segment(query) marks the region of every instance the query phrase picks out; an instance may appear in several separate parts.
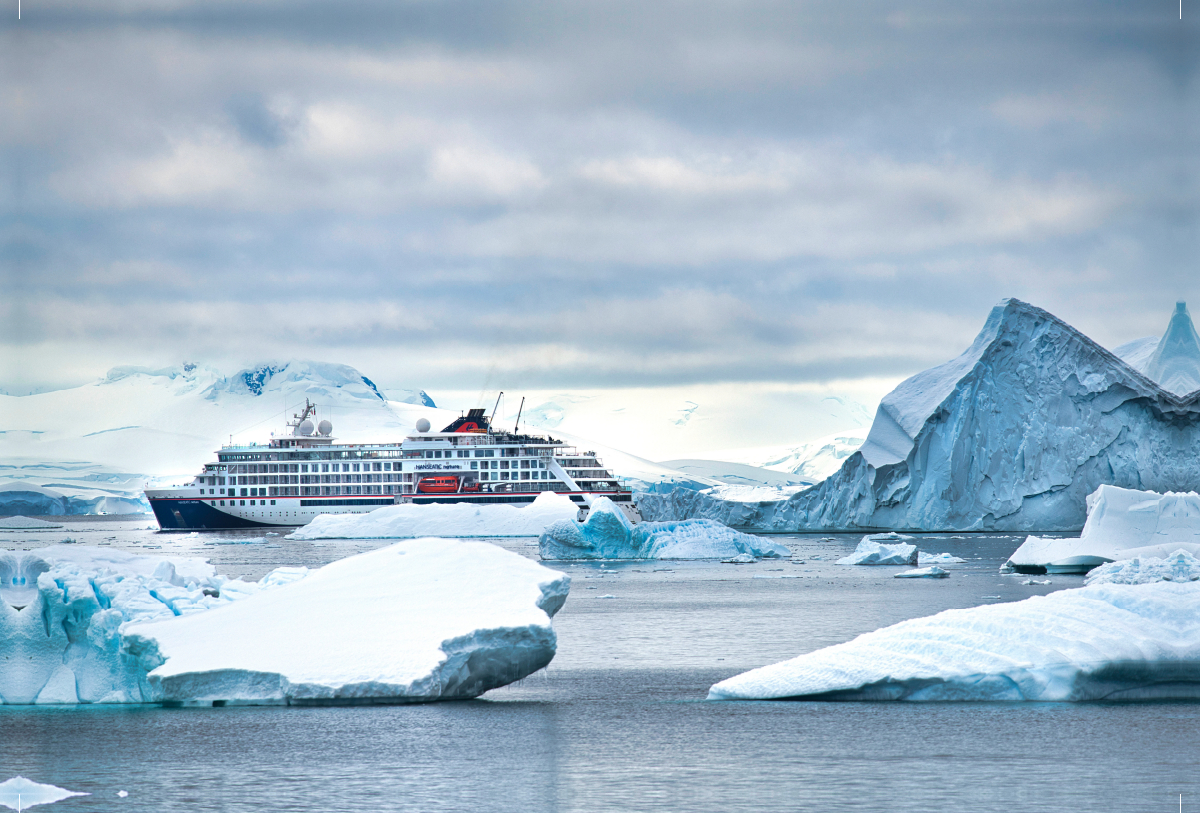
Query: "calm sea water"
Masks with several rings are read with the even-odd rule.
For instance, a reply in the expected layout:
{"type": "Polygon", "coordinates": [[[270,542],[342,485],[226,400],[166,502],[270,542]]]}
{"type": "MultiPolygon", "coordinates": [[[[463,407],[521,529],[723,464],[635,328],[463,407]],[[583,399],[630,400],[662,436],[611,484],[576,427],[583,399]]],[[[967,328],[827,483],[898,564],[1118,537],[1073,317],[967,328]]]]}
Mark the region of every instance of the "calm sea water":
{"type": "MultiPolygon", "coordinates": [[[[831,561],[854,547],[855,537],[781,539],[799,553],[795,562],[738,566],[702,562],[564,566],[574,579],[571,597],[555,620],[560,652],[548,670],[476,701],[380,708],[0,708],[0,780],[16,774],[93,794],[41,809],[59,811],[748,811],[752,810],[875,811],[1167,811],[1200,810],[1200,704],[1022,704],[712,703],[703,699],[711,683],[743,670],[800,654],[900,620],[951,608],[1014,600],[1082,583],[1077,577],[1054,577],[1051,586],[1022,586],[1025,577],[999,576],[996,570],[1020,539],[978,536],[925,538],[921,549],[969,557],[946,581],[892,580],[893,568],[838,568],[831,561]]],[[[67,535],[82,542],[209,556],[222,572],[258,577],[278,564],[319,564],[381,543],[294,543],[273,537],[155,534],[143,523],[86,521],[61,532],[0,535],[0,548],[35,548],[67,535]]],[[[514,551],[535,556],[532,540],[495,540],[514,551]]]]}

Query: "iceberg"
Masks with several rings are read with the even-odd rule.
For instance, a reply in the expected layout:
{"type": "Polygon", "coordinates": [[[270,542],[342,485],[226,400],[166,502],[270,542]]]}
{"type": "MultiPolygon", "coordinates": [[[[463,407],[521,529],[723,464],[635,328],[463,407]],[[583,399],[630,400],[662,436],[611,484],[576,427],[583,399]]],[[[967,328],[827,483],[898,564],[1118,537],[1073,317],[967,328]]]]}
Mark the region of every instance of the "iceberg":
{"type": "Polygon", "coordinates": [[[837,561],[837,565],[905,565],[914,566],[918,564],[918,552],[916,546],[905,541],[913,538],[894,533],[869,535],[862,539],[852,554],[837,561]]]}
{"type": "Polygon", "coordinates": [[[1012,554],[1006,566],[1020,573],[1083,573],[1103,563],[1139,557],[1164,557],[1177,550],[1184,550],[1194,555],[1200,555],[1200,495],[1194,492],[1166,494],[1102,485],[1087,498],[1088,515],[1080,537],[1066,539],[1031,536],[1012,554]]]}
{"type": "Polygon", "coordinates": [[[895,574],[893,578],[935,578],[940,579],[949,577],[949,572],[935,565],[926,567],[910,570],[895,574]]]}
{"type": "Polygon", "coordinates": [[[787,558],[791,551],[785,546],[734,530],[712,520],[689,520],[678,522],[652,522],[633,525],[621,510],[608,498],[602,497],[594,501],[587,519],[582,523],[571,520],[557,522],[545,529],[539,538],[539,551],[543,560],[610,559],[729,559],[744,554],[754,558],[787,558]]]}
{"type": "Polygon", "coordinates": [[[732,502],[709,490],[639,495],[638,508],[647,520],[709,518],[739,529],[771,531],[873,530],[1042,532],[1079,530],[1086,519],[1086,497],[1102,484],[1161,492],[1194,490],[1200,487],[1200,390],[1186,391],[1192,370],[1200,368],[1200,352],[1186,307],[1177,307],[1168,330],[1148,357],[1144,345],[1138,352],[1146,365],[1144,372],[1045,311],[1013,298],[996,305],[973,344],[960,357],[907,379],[882,400],[865,443],[829,479],[785,499],[732,502]]]}
{"type": "Polygon", "coordinates": [[[1097,700],[1200,699],[1200,583],[1161,581],[1142,584],[1099,583],[1016,602],[945,611],[929,617],[909,620],[797,658],[737,675],[711,687],[709,700],[786,699],[949,701],[1093,701],[1097,700]]]}
{"type": "Polygon", "coordinates": [[[434,536],[454,538],[536,536],[555,522],[573,520],[578,513],[578,506],[566,496],[552,492],[542,492],[531,504],[520,506],[503,504],[487,505],[460,503],[418,505],[404,504],[380,508],[365,514],[319,515],[310,524],[293,532],[288,538],[302,540],[340,538],[370,539],[375,538],[412,538],[434,536]]]}
{"type": "Polygon", "coordinates": [[[0,554],[0,645],[7,665],[0,673],[0,702],[7,704],[291,702],[377,702],[467,696],[539,669],[554,655],[555,639],[548,619],[566,600],[569,578],[490,544],[421,539],[346,559],[312,572],[305,568],[278,568],[256,583],[227,579],[201,558],[139,556],[110,548],[64,546],[0,554]],[[229,615],[224,612],[244,605],[250,609],[229,615]]]}
{"type": "Polygon", "coordinates": [[[550,620],[567,599],[570,577],[491,544],[427,538],[407,541],[331,563],[290,584],[262,591],[218,610],[178,618],[130,624],[123,629],[124,647],[145,672],[148,686],[157,702],[187,705],[265,704],[294,705],[335,705],[409,702],[470,698],[525,677],[547,665],[556,653],[556,638],[550,620]]]}

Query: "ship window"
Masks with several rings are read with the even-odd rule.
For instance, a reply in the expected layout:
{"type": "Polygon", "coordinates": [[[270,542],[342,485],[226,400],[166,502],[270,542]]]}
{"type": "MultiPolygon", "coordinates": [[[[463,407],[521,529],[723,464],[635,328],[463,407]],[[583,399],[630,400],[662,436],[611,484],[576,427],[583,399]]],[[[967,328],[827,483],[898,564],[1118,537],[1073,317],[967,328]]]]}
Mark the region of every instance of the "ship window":
{"type": "Polygon", "coordinates": [[[271,505],[275,505],[276,503],[276,501],[275,500],[271,500],[270,503],[271,505]]]}
{"type": "Polygon", "coordinates": [[[328,472],[329,470],[329,464],[321,464],[321,471],[324,472],[328,472]]]}
{"type": "Polygon", "coordinates": [[[245,500],[240,500],[240,505],[244,506],[246,502],[245,500]]]}
{"type": "MultiPolygon", "coordinates": [[[[509,467],[509,461],[504,460],[506,461],[500,461],[500,468],[503,469],[508,469],[509,467]]],[[[507,475],[506,477],[503,479],[507,479],[507,475]]]]}
{"type": "Polygon", "coordinates": [[[392,462],[388,462],[383,464],[384,466],[384,470],[387,471],[391,471],[392,469],[392,462]]]}
{"type": "Polygon", "coordinates": [[[471,468],[474,469],[478,469],[479,467],[478,461],[477,463],[473,461],[471,464],[471,468]]]}
{"type": "Polygon", "coordinates": [[[221,500],[219,501],[222,508],[225,504],[225,500],[221,500]]]}
{"type": "Polygon", "coordinates": [[[377,463],[373,463],[373,470],[376,471],[380,471],[382,470],[382,466],[380,463],[376,462],[377,463]]]}

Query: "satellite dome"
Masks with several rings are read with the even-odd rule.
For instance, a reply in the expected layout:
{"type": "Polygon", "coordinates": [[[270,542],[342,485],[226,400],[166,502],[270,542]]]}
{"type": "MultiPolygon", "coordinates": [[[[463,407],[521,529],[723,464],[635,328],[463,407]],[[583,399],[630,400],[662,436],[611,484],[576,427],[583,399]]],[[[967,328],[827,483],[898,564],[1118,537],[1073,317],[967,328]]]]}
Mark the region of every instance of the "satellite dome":
{"type": "Polygon", "coordinates": [[[317,430],[321,436],[329,436],[332,432],[333,427],[330,421],[326,419],[321,421],[318,425],[317,430]]]}
{"type": "Polygon", "coordinates": [[[314,431],[314,425],[311,419],[304,419],[299,425],[296,430],[298,435],[308,436],[312,435],[314,431]]]}
{"type": "Polygon", "coordinates": [[[421,433],[425,433],[429,431],[431,426],[429,421],[425,418],[419,418],[416,423],[416,427],[417,431],[421,433]]]}

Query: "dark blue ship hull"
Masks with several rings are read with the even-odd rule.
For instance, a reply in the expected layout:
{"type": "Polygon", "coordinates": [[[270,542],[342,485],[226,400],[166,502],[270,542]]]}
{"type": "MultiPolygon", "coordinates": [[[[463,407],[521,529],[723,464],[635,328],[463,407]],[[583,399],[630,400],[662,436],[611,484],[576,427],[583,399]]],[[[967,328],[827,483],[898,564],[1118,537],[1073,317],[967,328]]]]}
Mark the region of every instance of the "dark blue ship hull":
{"type": "Polygon", "coordinates": [[[150,503],[161,529],[194,531],[203,530],[224,530],[245,528],[282,527],[269,523],[259,522],[227,514],[199,499],[151,499],[150,503]]]}

